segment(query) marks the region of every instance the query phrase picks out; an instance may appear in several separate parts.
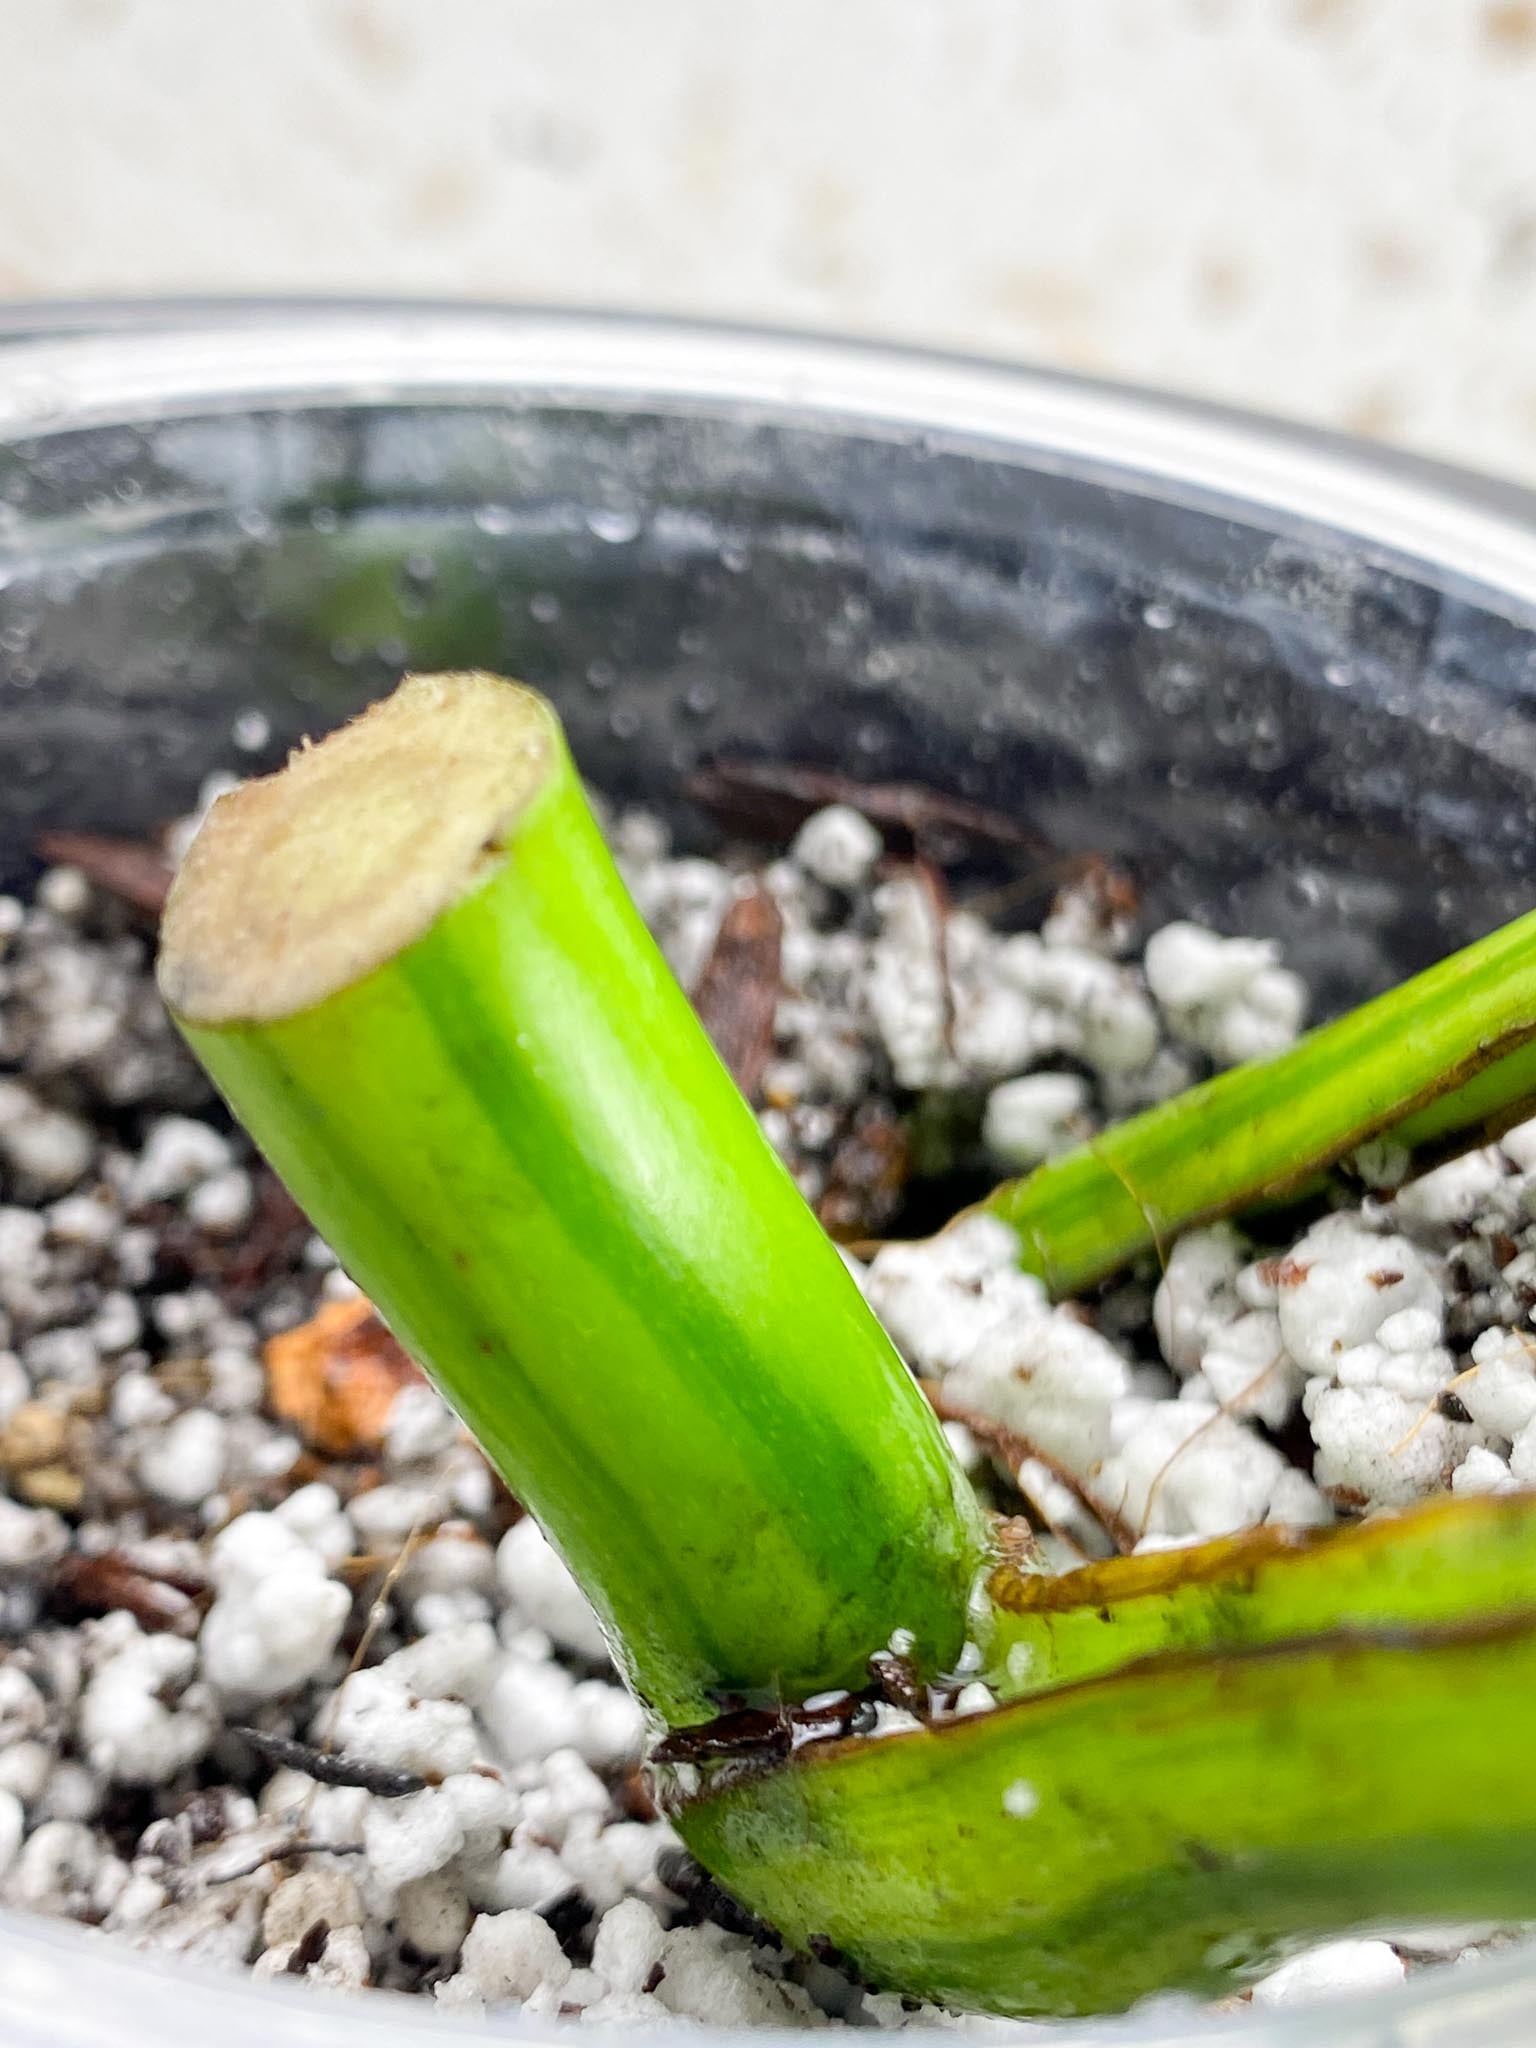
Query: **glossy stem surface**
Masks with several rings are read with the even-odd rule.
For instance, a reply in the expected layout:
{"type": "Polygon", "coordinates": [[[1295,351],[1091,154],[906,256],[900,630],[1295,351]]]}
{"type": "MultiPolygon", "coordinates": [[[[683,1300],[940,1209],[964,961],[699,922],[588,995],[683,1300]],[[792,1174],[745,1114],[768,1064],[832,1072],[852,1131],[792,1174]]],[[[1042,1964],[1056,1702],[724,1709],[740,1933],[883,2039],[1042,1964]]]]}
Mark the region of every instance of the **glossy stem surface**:
{"type": "MultiPolygon", "coordinates": [[[[547,706],[551,761],[483,876],[399,953],[310,1008],[260,1021],[177,1019],[222,1092],[353,1276],[451,1400],[518,1496],[536,1513],[592,1600],[637,1691],[670,1723],[704,1720],[733,1697],[757,1700],[863,1681],[866,1657],[905,1627],[929,1669],[945,1668],[961,1648],[967,1592],[987,1550],[983,1520],[924,1400],[720,1063],[620,882],[547,706]]],[[[451,763],[425,761],[437,803],[455,803],[451,763]]],[[[177,958],[166,985],[198,987],[194,963],[177,958]]]]}
{"type": "Polygon", "coordinates": [[[1304,1193],[1317,1176],[1367,1139],[1388,1133],[1419,1144],[1478,1129],[1536,1092],[1536,914],[1531,912],[1400,986],[1315,1030],[1278,1057],[1229,1070],[1112,1128],[1088,1143],[996,1189],[984,1204],[1019,1232],[1021,1263],[1060,1297],[1092,1285],[1147,1250],[1164,1252],[1181,1232],[1201,1223],[1304,1193]]]}
{"type": "Polygon", "coordinates": [[[1110,1559],[1061,1574],[1031,1574],[1000,1564],[987,1584],[994,1609],[986,1679],[1002,1697],[1013,1698],[1111,1671],[1152,1655],[1264,1646],[1344,1629],[1397,1631],[1453,1626],[1473,1616],[1485,1624],[1536,1606],[1536,1493],[1442,1499],[1400,1516],[1382,1515],[1367,1523],[1303,1530],[1270,1525],[1195,1546],[1110,1559]]]}
{"type": "Polygon", "coordinates": [[[1491,1629],[1337,1637],[1215,1656],[1156,1660],[925,1731],[807,1751],[790,1768],[737,1782],[685,1807],[677,1822],[688,1845],[741,1899],[804,1949],[829,1940],[879,1986],[1020,2017],[1116,2011],[1157,1990],[1230,1991],[1274,1964],[1288,1948],[1383,1922],[1526,1918],[1536,1911],[1536,1776],[1524,1766],[1536,1736],[1536,1634],[1529,1614],[1491,1629]],[[1478,1764],[1462,1761],[1466,1733],[1475,1729],[1478,1764]]]}

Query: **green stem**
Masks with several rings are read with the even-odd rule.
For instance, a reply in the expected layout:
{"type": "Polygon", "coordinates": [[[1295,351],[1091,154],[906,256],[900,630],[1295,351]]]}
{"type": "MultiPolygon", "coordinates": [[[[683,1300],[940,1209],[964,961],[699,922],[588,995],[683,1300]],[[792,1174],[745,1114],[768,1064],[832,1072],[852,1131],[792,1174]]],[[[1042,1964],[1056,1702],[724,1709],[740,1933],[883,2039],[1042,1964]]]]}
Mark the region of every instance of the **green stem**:
{"type": "Polygon", "coordinates": [[[1000,1564],[987,1584],[994,1610],[986,1678],[1002,1697],[1012,1699],[1108,1672],[1147,1656],[1273,1644],[1343,1630],[1449,1627],[1474,1615],[1484,1622],[1520,1612],[1536,1598],[1536,1495],[1440,1500],[1404,1516],[1382,1516],[1366,1523],[1303,1531],[1269,1526],[1190,1548],[1112,1559],[1058,1575],[1028,1574],[1000,1564]]]}
{"type": "Polygon", "coordinates": [[[1155,1660],[927,1731],[808,1750],[788,1769],[728,1785],[681,1808],[676,1821],[689,1846],[742,1900],[803,1949],[830,1939],[880,1986],[1018,2016],[1112,2012],[1156,1990],[1229,1991],[1273,1964],[1287,1946],[1386,1921],[1527,1918],[1536,1908],[1536,1777],[1522,1765],[1536,1731],[1536,1630],[1528,1613],[1518,1623],[1394,1637],[1346,1636],[1215,1656],[1155,1660]],[[1474,1730],[1482,1769],[1457,1762],[1465,1730],[1474,1730]]]}
{"type": "Polygon", "coordinates": [[[1146,1250],[1164,1251],[1181,1232],[1203,1222],[1307,1192],[1319,1174],[1367,1139],[1387,1132],[1419,1144],[1485,1125],[1536,1091],[1536,916],[1533,911],[1386,994],[1314,1031],[1278,1057],[1228,1071],[1103,1133],[1092,1142],[995,1190],[985,1204],[1019,1232],[1021,1263],[1063,1296],[1098,1282],[1146,1250]]]}
{"type": "Polygon", "coordinates": [[[861,1682],[868,1653],[906,1627],[926,1668],[943,1668],[960,1650],[967,1595],[986,1548],[982,1520],[929,1409],[726,1074],[626,895],[583,796],[552,710],[531,693],[486,677],[416,678],[362,720],[218,805],[188,859],[167,912],[160,974],[170,1008],[209,1072],[327,1239],[549,1532],[592,1599],[639,1693],[672,1723],[707,1718],[723,1703],[861,1682]]]}
{"type": "Polygon", "coordinates": [[[1458,1086],[1449,1088],[1391,1127],[1386,1135],[1412,1152],[1444,1146],[1458,1140],[1469,1143],[1493,1139],[1536,1112],[1536,1043],[1527,1043],[1491,1062],[1458,1086]]]}

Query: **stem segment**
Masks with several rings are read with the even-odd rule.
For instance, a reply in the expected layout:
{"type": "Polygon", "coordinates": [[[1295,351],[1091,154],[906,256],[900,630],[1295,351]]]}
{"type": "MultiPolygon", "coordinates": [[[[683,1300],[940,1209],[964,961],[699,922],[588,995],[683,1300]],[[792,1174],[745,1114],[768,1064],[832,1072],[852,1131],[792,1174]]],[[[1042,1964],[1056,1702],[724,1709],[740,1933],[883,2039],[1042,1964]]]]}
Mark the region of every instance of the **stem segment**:
{"type": "Polygon", "coordinates": [[[1306,1192],[1317,1176],[1366,1139],[1388,1132],[1419,1144],[1487,1123],[1536,1095],[1536,912],[1531,912],[1398,987],[1309,1034],[1274,1059],[1232,1069],[1109,1130],[1089,1144],[996,1189],[985,1204],[1019,1232],[1021,1263],[1061,1296],[1101,1280],[1145,1250],[1164,1249],[1185,1229],[1221,1216],[1306,1192]]]}
{"type": "Polygon", "coordinates": [[[1439,1500],[1406,1515],[1306,1531],[1271,1525],[1189,1548],[1111,1559],[1059,1575],[1027,1574],[1000,1563],[988,1582],[994,1610],[987,1678],[1001,1696],[1011,1700],[1169,1653],[1259,1647],[1347,1630],[1421,1630],[1508,1618],[1530,1607],[1536,1591],[1536,1495],[1510,1495],[1439,1500]]]}
{"type": "Polygon", "coordinates": [[[983,1522],[929,1409],[726,1074],[622,888],[547,703],[518,686],[471,675],[409,679],[395,696],[271,777],[220,801],[191,852],[168,907],[159,977],[172,1013],[216,1082],[328,1240],[550,1533],[596,1607],[638,1692],[672,1723],[708,1718],[723,1703],[861,1682],[866,1657],[903,1626],[931,1670],[959,1652],[968,1592],[986,1549],[983,1522]]]}

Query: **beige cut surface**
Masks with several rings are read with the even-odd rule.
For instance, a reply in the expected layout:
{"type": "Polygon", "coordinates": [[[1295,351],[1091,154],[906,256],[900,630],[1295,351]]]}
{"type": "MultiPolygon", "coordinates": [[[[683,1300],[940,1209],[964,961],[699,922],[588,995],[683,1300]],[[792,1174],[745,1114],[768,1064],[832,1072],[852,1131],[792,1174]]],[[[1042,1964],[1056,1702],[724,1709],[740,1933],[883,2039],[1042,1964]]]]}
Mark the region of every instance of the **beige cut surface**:
{"type": "Polygon", "coordinates": [[[535,692],[482,672],[407,677],[393,694],[320,742],[297,749],[283,769],[220,797],[193,842],[170,894],[162,926],[158,980],[170,1010],[194,1026],[269,1023],[312,1007],[400,953],[485,874],[529,800],[544,786],[561,746],[555,713],[535,692]]]}

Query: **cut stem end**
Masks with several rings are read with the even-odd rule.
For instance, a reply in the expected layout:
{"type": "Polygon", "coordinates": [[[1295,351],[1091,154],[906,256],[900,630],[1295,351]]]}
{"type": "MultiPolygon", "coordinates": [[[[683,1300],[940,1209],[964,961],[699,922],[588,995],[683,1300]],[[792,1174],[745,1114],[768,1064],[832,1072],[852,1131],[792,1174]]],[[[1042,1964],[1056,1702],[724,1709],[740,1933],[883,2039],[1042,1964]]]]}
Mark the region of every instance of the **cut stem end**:
{"type": "Polygon", "coordinates": [[[189,851],[166,904],[158,973],[161,992],[172,1011],[195,1027],[274,1021],[314,1007],[395,957],[498,866],[511,828],[547,782],[562,743],[549,707],[532,691],[481,672],[409,677],[394,694],[315,746],[302,746],[278,774],[247,783],[217,801],[189,851]]]}

